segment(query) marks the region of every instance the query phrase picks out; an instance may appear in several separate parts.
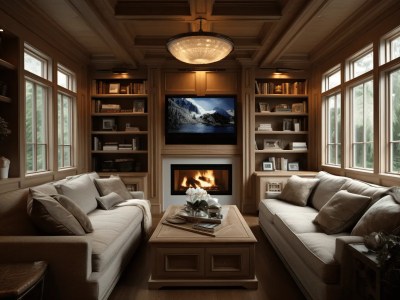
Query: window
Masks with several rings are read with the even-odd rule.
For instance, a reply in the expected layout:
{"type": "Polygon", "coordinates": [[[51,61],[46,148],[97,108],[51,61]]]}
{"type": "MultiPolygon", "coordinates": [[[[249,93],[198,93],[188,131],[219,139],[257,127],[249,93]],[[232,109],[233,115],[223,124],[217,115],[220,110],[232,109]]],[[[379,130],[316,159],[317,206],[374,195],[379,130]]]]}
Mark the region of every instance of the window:
{"type": "Polygon", "coordinates": [[[72,97],[59,93],[58,96],[58,133],[58,165],[59,169],[72,166],[72,97]]]}
{"type": "Polygon", "coordinates": [[[400,27],[398,27],[383,37],[383,41],[381,46],[382,52],[380,58],[381,64],[384,64],[389,62],[395,59],[400,57],[400,27]]]}
{"type": "Polygon", "coordinates": [[[335,94],[327,97],[326,101],[326,105],[327,113],[326,111],[327,121],[327,156],[326,160],[328,164],[337,166],[341,164],[341,97],[339,92],[335,94]]]}
{"type": "Polygon", "coordinates": [[[390,114],[389,123],[389,136],[390,134],[389,143],[389,172],[394,173],[400,173],[400,69],[390,72],[389,77],[389,116],[390,114]]]}
{"type": "Polygon", "coordinates": [[[67,89],[69,91],[58,92],[57,107],[57,116],[58,122],[57,126],[58,130],[58,168],[60,169],[73,166],[73,149],[72,145],[73,137],[73,104],[75,97],[75,93],[68,92],[73,90],[76,85],[74,73],[62,66],[58,64],[57,79],[57,84],[63,88],[67,89]]]}
{"type": "Polygon", "coordinates": [[[373,143],[374,137],[373,124],[373,81],[369,80],[355,86],[350,89],[351,105],[352,149],[352,168],[370,169],[369,170],[373,169],[373,150],[373,143]]]}
{"type": "Polygon", "coordinates": [[[324,75],[323,86],[323,90],[324,92],[329,90],[340,85],[341,83],[341,72],[339,67],[335,67],[333,70],[324,75]]]}
{"type": "Polygon", "coordinates": [[[373,68],[373,53],[370,49],[367,53],[365,49],[361,54],[355,56],[349,60],[348,65],[348,80],[354,79],[355,78],[372,70],[373,68]]]}
{"type": "Polygon", "coordinates": [[[49,58],[44,55],[38,51],[28,45],[25,45],[24,60],[24,69],[29,72],[34,74],[44,79],[49,79],[49,74],[48,70],[50,66],[48,62],[49,58]]]}
{"type": "Polygon", "coordinates": [[[48,89],[47,87],[28,79],[25,82],[25,127],[26,149],[26,173],[30,173],[42,171],[46,171],[48,168],[48,121],[47,117],[48,97],[48,89]]]}

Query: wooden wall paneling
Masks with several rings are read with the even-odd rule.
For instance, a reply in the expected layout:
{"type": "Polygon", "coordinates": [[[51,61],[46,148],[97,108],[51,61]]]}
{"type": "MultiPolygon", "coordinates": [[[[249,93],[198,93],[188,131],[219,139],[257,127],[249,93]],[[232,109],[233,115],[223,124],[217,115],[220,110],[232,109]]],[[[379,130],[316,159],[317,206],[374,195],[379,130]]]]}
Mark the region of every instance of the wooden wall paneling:
{"type": "Polygon", "coordinates": [[[166,72],[164,79],[164,88],[165,94],[182,94],[195,95],[197,90],[197,81],[196,72],[166,72]]]}
{"type": "Polygon", "coordinates": [[[236,94],[238,89],[238,77],[236,72],[205,72],[205,94],[223,94],[227,93],[232,94],[236,94]]]}

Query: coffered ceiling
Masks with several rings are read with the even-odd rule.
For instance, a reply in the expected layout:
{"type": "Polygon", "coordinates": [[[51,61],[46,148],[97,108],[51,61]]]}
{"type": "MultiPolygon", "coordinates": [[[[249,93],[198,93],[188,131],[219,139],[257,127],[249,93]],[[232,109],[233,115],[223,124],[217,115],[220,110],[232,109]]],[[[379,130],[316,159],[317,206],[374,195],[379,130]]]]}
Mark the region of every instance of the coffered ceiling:
{"type": "Polygon", "coordinates": [[[379,17],[379,8],[384,9],[396,2],[391,0],[380,1],[372,0],[188,0],[50,0],[19,0],[7,5],[14,5],[31,12],[62,30],[74,44],[90,57],[91,63],[95,68],[106,68],[122,66],[134,68],[149,64],[171,64],[177,62],[166,50],[165,43],[172,35],[199,30],[199,18],[203,18],[203,30],[217,32],[231,37],[235,44],[234,51],[224,60],[229,63],[249,63],[263,68],[276,67],[307,68],[320,53],[319,49],[324,48],[328,50],[327,44],[334,48],[336,42],[349,36],[351,32],[359,29],[373,19],[379,17]]]}

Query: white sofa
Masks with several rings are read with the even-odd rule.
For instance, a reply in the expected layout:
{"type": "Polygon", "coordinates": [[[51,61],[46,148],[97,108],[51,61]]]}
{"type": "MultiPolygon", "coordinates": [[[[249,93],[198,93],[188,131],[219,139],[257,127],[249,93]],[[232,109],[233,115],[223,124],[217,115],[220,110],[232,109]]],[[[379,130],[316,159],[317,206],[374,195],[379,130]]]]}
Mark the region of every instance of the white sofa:
{"type": "MultiPolygon", "coordinates": [[[[309,196],[305,206],[301,206],[282,200],[282,193],[267,193],[266,198],[259,203],[259,222],[263,231],[308,299],[345,299],[347,295],[348,258],[345,245],[349,243],[362,243],[364,238],[357,233],[367,233],[372,230],[377,231],[389,231],[400,226],[400,203],[396,203],[390,195],[384,195],[390,191],[388,187],[376,186],[348,178],[337,176],[324,172],[319,172],[316,176],[318,182],[309,196]],[[338,193],[338,191],[347,191],[354,194],[367,196],[370,200],[367,206],[362,208],[345,230],[332,234],[325,233],[324,228],[314,221],[326,203],[338,193]],[[384,214],[370,216],[376,211],[376,207],[389,207],[391,217],[383,218],[384,214]],[[389,224],[386,219],[393,220],[394,224],[389,224]],[[378,215],[382,222],[377,222],[378,215]]],[[[293,191],[291,195],[296,195],[297,191],[293,191]]]]}
{"type": "MultiPolygon", "coordinates": [[[[93,227],[93,232],[82,235],[49,235],[37,230],[27,212],[27,203],[29,188],[19,190],[0,194],[0,263],[27,262],[42,260],[48,262],[48,271],[45,282],[45,299],[59,300],[66,299],[107,299],[118,280],[125,266],[143,240],[143,225],[144,213],[140,207],[128,205],[107,210],[101,209],[91,201],[89,206],[87,201],[83,206],[83,210],[88,209],[87,215],[93,227]]],[[[65,180],[55,183],[48,183],[33,188],[48,195],[60,193],[55,186],[67,182],[65,180]]],[[[85,196],[85,201],[96,188],[92,180],[85,191],[80,190],[81,196],[85,196]]],[[[74,180],[79,183],[79,178],[71,178],[68,186],[73,189],[74,180]]],[[[143,192],[133,193],[132,198],[143,198],[143,192]]],[[[98,177],[97,174],[90,174],[92,179],[98,177]]],[[[87,173],[81,176],[89,176],[87,173]]]]}

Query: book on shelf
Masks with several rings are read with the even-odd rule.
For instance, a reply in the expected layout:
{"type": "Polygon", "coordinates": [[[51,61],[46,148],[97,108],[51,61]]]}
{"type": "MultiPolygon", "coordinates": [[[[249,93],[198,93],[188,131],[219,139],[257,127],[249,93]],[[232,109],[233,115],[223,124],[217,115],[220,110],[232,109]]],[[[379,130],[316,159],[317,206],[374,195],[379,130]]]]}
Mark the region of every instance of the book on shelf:
{"type": "Polygon", "coordinates": [[[218,230],[223,226],[222,224],[212,223],[195,223],[191,226],[195,229],[201,230],[209,232],[214,232],[218,230]]]}
{"type": "Polygon", "coordinates": [[[101,104],[101,108],[100,112],[104,113],[105,112],[120,112],[121,110],[121,106],[118,104],[101,104]]]}
{"type": "Polygon", "coordinates": [[[116,142],[105,142],[103,146],[103,151],[109,151],[118,150],[118,143],[116,142]]]}
{"type": "Polygon", "coordinates": [[[307,150],[307,143],[305,142],[290,142],[289,145],[289,149],[292,150],[307,150]]]}
{"type": "MultiPolygon", "coordinates": [[[[120,86],[117,92],[117,94],[146,94],[147,92],[147,80],[142,80],[144,81],[136,82],[120,82],[120,86]]],[[[115,82],[111,82],[102,80],[94,80],[95,91],[93,91],[97,94],[110,94],[110,83],[115,85],[115,82]]]]}
{"type": "Polygon", "coordinates": [[[258,128],[256,129],[259,131],[273,131],[272,126],[270,123],[265,123],[267,124],[259,124],[258,128]]]}
{"type": "Polygon", "coordinates": [[[288,159],[281,157],[280,160],[280,170],[285,171],[289,170],[288,169],[288,159]]]}
{"type": "Polygon", "coordinates": [[[126,128],[125,126],[125,131],[131,132],[140,131],[139,127],[135,127],[127,126],[126,128]]]}
{"type": "Polygon", "coordinates": [[[98,137],[94,137],[93,140],[93,150],[96,151],[101,150],[101,145],[100,141],[98,137]]]}
{"type": "Polygon", "coordinates": [[[118,149],[121,150],[132,150],[132,144],[118,144],[118,149]]]}
{"type": "Polygon", "coordinates": [[[255,90],[256,94],[287,94],[300,95],[304,95],[306,91],[306,85],[305,81],[285,82],[278,81],[276,82],[271,81],[265,82],[259,82],[256,80],[255,90]]]}

